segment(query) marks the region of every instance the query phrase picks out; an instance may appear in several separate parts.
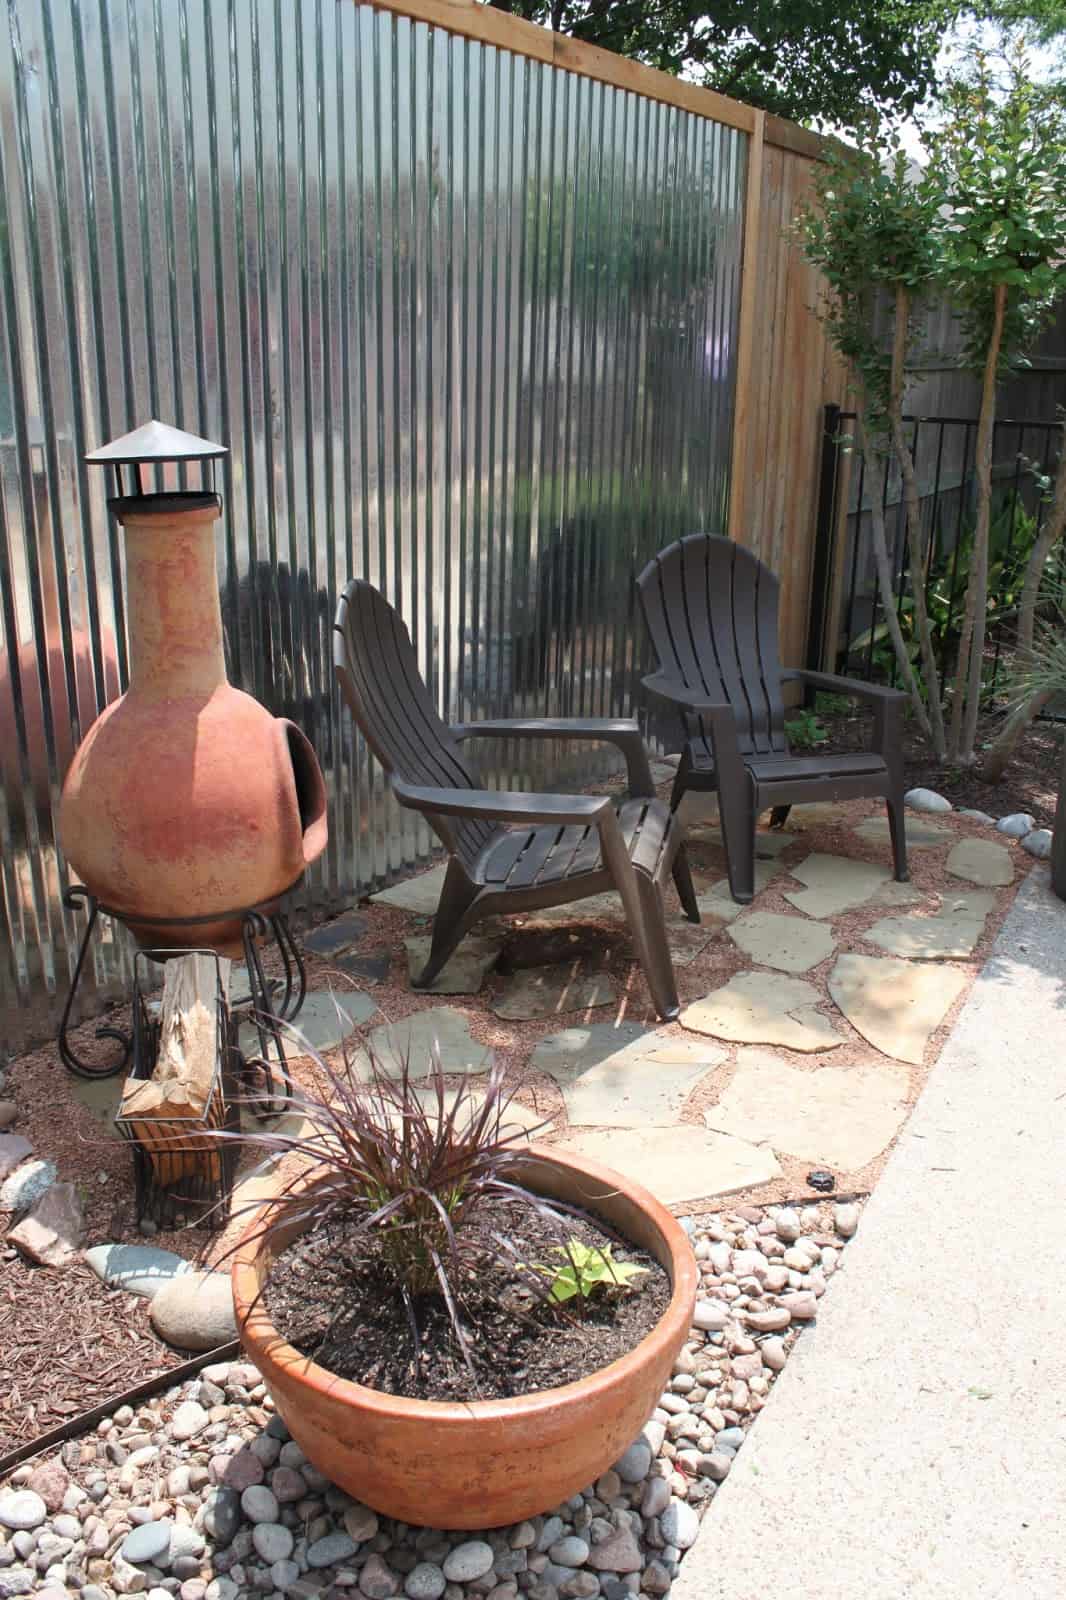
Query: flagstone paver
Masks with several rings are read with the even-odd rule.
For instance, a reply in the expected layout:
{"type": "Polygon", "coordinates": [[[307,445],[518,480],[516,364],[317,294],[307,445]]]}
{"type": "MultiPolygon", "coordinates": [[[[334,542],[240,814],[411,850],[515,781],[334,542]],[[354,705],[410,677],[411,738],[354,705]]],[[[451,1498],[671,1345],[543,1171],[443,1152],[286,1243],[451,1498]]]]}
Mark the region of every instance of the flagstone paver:
{"type": "MultiPolygon", "coordinates": [[[[755,838],[755,851],[756,859],[773,859],[784,852],[796,840],[796,835],[784,829],[757,832],[755,838]]],[[[702,824],[702,838],[724,847],[724,841],[719,824],[715,823],[702,824]]]]}
{"type": "Polygon", "coordinates": [[[738,1051],[736,1071],[718,1103],[704,1115],[709,1128],[760,1144],[769,1144],[775,1151],[840,1170],[858,1170],[885,1150],[904,1120],[909,1076],[904,1068],[886,1063],[871,1063],[840,1067],[826,1065],[810,1070],[793,1067],[768,1050],[749,1048],[738,1051]]]}
{"type": "Polygon", "coordinates": [[[673,1128],[582,1130],[566,1137],[562,1147],[616,1170],[644,1185],[664,1204],[675,1205],[735,1192],[770,1181],[782,1174],[779,1164],[771,1149],[685,1123],[673,1128]]]}
{"type": "Polygon", "coordinates": [[[808,831],[819,826],[836,825],[849,820],[851,815],[849,805],[831,802],[817,802],[793,805],[790,809],[787,824],[787,829],[808,831]]]}
{"type": "MultiPolygon", "coordinates": [[[[741,914],[747,907],[732,899],[727,876],[718,880],[708,887],[697,884],[697,904],[701,914],[708,914],[725,921],[730,921],[741,914]]],[[[784,871],[783,863],[776,860],[756,859],[754,866],[754,891],[756,896],[775,878],[784,871]]]]}
{"type": "Polygon", "coordinates": [[[353,953],[339,957],[334,964],[341,971],[364,982],[375,983],[383,982],[387,979],[391,965],[391,953],[387,948],[365,953],[353,953]]]}
{"type": "MultiPolygon", "coordinates": [[[[432,985],[421,992],[437,994],[474,994],[479,991],[487,975],[495,966],[504,945],[504,938],[472,934],[464,938],[432,985]]],[[[432,940],[429,934],[409,937],[405,940],[410,978],[414,978],[423,970],[430,954],[432,940]]]]}
{"type": "Polygon", "coordinates": [[[425,1009],[397,1022],[380,1026],[369,1035],[368,1045],[388,1075],[399,1076],[405,1052],[409,1055],[409,1074],[414,1079],[424,1078],[430,1073],[434,1046],[438,1051],[442,1069],[446,1074],[480,1073],[488,1070],[491,1051],[471,1036],[467,1015],[455,1007],[440,1006],[425,1009]]]}
{"type": "Polygon", "coordinates": [[[813,918],[828,918],[861,905],[870,899],[891,876],[887,867],[823,853],[815,853],[790,869],[791,874],[807,887],[801,891],[786,891],[786,897],[793,905],[813,918]]]}
{"type": "Polygon", "coordinates": [[[836,947],[836,941],[830,928],[824,924],[799,917],[755,910],[749,912],[732,924],[728,931],[733,941],[757,963],[790,973],[803,973],[828,958],[836,947]]]}
{"type": "Polygon", "coordinates": [[[1006,886],[1014,881],[1014,869],[1010,851],[1004,846],[986,839],[966,838],[956,844],[947,858],[946,867],[949,874],[987,888],[1006,886]]]}
{"type": "Polygon", "coordinates": [[[697,924],[692,923],[682,914],[668,915],[666,921],[667,941],[674,967],[689,965],[705,950],[724,925],[724,919],[708,911],[701,910],[701,921],[697,924]]]}
{"type": "Polygon", "coordinates": [[[372,902],[391,906],[415,914],[432,915],[436,912],[446,871],[446,863],[441,863],[430,870],[405,879],[370,897],[372,902]]]}
{"type": "Polygon", "coordinates": [[[567,1030],[541,1041],[531,1056],[530,1069],[546,1071],[560,1084],[571,1125],[627,1127],[673,1126],[695,1084],[726,1056],[724,1049],[711,1043],[660,1037],[656,1030],[630,1023],[619,1029],[603,1023],[567,1030]]]}
{"type": "Polygon", "coordinates": [[[822,996],[814,986],[802,980],[773,973],[754,972],[737,974],[726,984],[684,1008],[679,1019],[684,1027],[736,1042],[774,1044],[806,1053],[837,1047],[842,1041],[829,1019],[816,1008],[822,996]]]}
{"type": "MultiPolygon", "coordinates": [[[[293,1034],[284,1033],[285,1054],[294,1059],[304,1053],[307,1046],[321,1053],[335,1048],[378,1011],[377,1002],[359,989],[337,991],[316,990],[307,994],[299,1014],[291,1025],[293,1034]]],[[[244,1022],[239,1029],[239,1046],[244,1053],[259,1054],[259,1040],[257,1031],[251,1022],[244,1022]]]]}
{"type": "Polygon", "coordinates": [[[869,904],[874,907],[884,906],[893,907],[914,905],[932,900],[933,896],[909,882],[898,882],[890,877],[870,898],[869,904]]]}
{"type": "Polygon", "coordinates": [[[303,941],[305,950],[325,956],[335,955],[350,948],[362,938],[367,928],[366,916],[356,912],[349,912],[332,922],[315,928],[305,935],[303,941]]]}
{"type": "MultiPolygon", "coordinates": [[[[552,1119],[512,1098],[503,1111],[501,1117],[501,1131],[510,1136],[521,1129],[526,1138],[544,1136],[551,1132],[552,1119]]],[[[477,1090],[471,1090],[465,1097],[466,1111],[460,1111],[456,1126],[460,1133],[483,1106],[486,1096],[477,1090]]],[[[428,1087],[418,1087],[413,1092],[436,1123],[438,1104],[435,1089],[428,1087]]],[[[452,1110],[460,1092],[455,1088],[445,1088],[442,1108],[446,1117],[452,1110]]],[[[400,1114],[397,1107],[394,1120],[399,1120],[400,1114]]]]}
{"type": "MultiPolygon", "coordinates": [[[[941,846],[953,837],[952,830],[944,825],[935,823],[915,815],[905,814],[906,841],[909,848],[930,848],[941,846]]],[[[884,815],[874,815],[863,822],[854,830],[862,839],[878,844],[889,844],[891,840],[888,818],[884,815]]]]}
{"type": "Polygon", "coordinates": [[[994,902],[994,895],[976,890],[972,894],[946,897],[937,914],[926,917],[914,916],[882,919],[865,933],[865,938],[891,955],[913,959],[963,959],[972,953],[984,930],[985,919],[994,902]]]}
{"type": "Polygon", "coordinates": [[[524,969],[509,979],[505,988],[491,1003],[492,1010],[499,1017],[510,1020],[527,1020],[615,1004],[618,998],[617,988],[608,974],[583,972],[577,963],[537,969],[524,969]]]}
{"type": "Polygon", "coordinates": [[[830,995],[851,1024],[873,1045],[887,1056],[920,1065],[929,1039],[967,983],[966,974],[949,967],[933,967],[889,957],[871,957],[849,953],[840,956],[829,977],[830,995]]]}

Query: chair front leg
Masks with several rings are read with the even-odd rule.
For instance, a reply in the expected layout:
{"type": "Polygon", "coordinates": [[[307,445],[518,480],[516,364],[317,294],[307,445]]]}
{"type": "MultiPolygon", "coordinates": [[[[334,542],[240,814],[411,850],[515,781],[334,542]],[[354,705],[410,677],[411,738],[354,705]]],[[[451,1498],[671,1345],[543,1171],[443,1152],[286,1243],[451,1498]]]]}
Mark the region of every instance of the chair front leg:
{"type": "Polygon", "coordinates": [[[434,920],[429,959],[417,979],[412,979],[412,987],[416,989],[429,989],[476,918],[475,906],[480,890],[471,881],[455,856],[449,859],[444,883],[434,920]]]}
{"type": "Polygon", "coordinates": [[[727,870],[731,896],[738,904],[750,904],[754,897],[755,836],[757,816],[754,782],[745,768],[742,781],[719,786],[720,821],[727,860],[727,870]]]}
{"type": "Polygon", "coordinates": [[[905,810],[904,797],[906,786],[903,764],[902,733],[902,701],[890,700],[875,704],[874,723],[874,737],[875,747],[885,760],[889,778],[889,790],[886,801],[893,854],[895,880],[901,882],[909,881],[905,825],[905,810]]]}
{"type": "Polygon", "coordinates": [[[687,853],[687,846],[682,842],[676,853],[672,867],[672,874],[682,907],[689,921],[697,924],[701,921],[701,917],[687,853]]]}
{"type": "Polygon", "coordinates": [[[616,815],[613,810],[598,821],[603,859],[621,897],[638,958],[647,979],[657,1014],[665,1021],[675,1021],[680,1009],[666,934],[665,918],[661,897],[655,885],[645,874],[637,872],[630,860],[616,815]]]}

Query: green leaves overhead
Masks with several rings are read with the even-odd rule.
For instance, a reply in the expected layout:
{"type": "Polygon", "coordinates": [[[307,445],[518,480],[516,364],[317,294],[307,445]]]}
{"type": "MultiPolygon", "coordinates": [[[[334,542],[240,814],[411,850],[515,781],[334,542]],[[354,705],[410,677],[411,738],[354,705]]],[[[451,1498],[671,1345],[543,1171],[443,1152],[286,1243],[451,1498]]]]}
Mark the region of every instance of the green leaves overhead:
{"type": "Polygon", "coordinates": [[[821,270],[827,291],[822,313],[835,346],[860,374],[867,399],[867,427],[876,434],[883,431],[887,414],[892,355],[877,313],[882,292],[892,295],[899,284],[915,297],[934,285],[940,272],[941,252],[937,234],[941,192],[927,177],[913,174],[896,135],[870,118],[858,132],[856,146],[834,149],[816,173],[816,202],[798,217],[798,232],[807,259],[821,270]]]}
{"type": "Polygon", "coordinates": [[[709,87],[800,122],[823,121],[849,130],[870,110],[881,109],[905,116],[921,104],[935,84],[935,63],[943,32],[963,7],[934,0],[892,0],[872,5],[861,0],[726,0],[711,7],[705,0],[663,0],[649,5],[640,0],[490,0],[495,7],[648,64],[674,75],[683,74],[709,87]]]}
{"type": "Polygon", "coordinates": [[[939,230],[940,280],[959,308],[965,336],[964,358],[967,365],[979,369],[987,347],[997,285],[1006,285],[1008,294],[1000,368],[1018,365],[1066,287],[1066,114],[1060,96],[1032,81],[1024,44],[1018,44],[1002,63],[978,53],[968,71],[949,80],[943,92],[943,128],[930,144],[929,182],[943,194],[943,216],[939,230]]]}

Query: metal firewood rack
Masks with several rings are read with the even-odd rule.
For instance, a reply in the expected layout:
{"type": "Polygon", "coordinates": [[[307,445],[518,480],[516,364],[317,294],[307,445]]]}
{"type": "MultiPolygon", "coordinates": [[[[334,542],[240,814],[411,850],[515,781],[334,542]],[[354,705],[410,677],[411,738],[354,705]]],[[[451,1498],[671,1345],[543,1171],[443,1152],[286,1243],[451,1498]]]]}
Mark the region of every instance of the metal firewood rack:
{"type": "MultiPolygon", "coordinates": [[[[115,1125],[132,1150],[137,1218],[165,1230],[186,1225],[220,1229],[227,1221],[240,1148],[237,1138],[216,1139],[218,1130],[240,1134],[240,1057],[236,1043],[238,1021],[226,1003],[217,953],[203,950],[215,963],[218,1006],[216,1051],[208,1098],[201,1114],[190,1117],[115,1116],[115,1125]]],[[[165,961],[191,952],[185,950],[139,950],[135,956],[132,1004],[132,1064],[128,1079],[144,1081],[152,1077],[159,1048],[160,1020],[146,994],[150,984],[148,963],[165,961]]]]}

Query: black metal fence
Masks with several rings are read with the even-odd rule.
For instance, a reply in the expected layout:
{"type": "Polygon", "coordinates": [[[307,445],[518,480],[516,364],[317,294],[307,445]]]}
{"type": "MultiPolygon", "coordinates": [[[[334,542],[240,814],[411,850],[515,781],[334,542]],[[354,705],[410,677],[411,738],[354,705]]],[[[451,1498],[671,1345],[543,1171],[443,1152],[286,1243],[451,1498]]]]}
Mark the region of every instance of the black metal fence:
{"type": "MultiPolygon", "coordinates": [[[[825,663],[859,678],[896,682],[898,670],[879,602],[871,527],[869,486],[864,462],[851,433],[857,414],[826,406],[808,652],[811,667],[825,663]]],[[[978,421],[969,418],[908,416],[904,419],[915,464],[927,558],[926,594],[940,676],[952,671],[960,633],[976,508],[975,450],[978,421]]],[[[990,621],[985,690],[992,697],[1003,685],[1002,656],[1012,642],[1017,599],[1028,555],[1049,507],[1041,482],[1054,474],[1063,435],[1061,421],[1002,419],[995,423],[993,442],[993,507],[990,540],[990,621]]],[[[893,464],[884,478],[883,501],[897,612],[905,638],[918,653],[911,623],[904,500],[899,471],[893,464]]]]}

